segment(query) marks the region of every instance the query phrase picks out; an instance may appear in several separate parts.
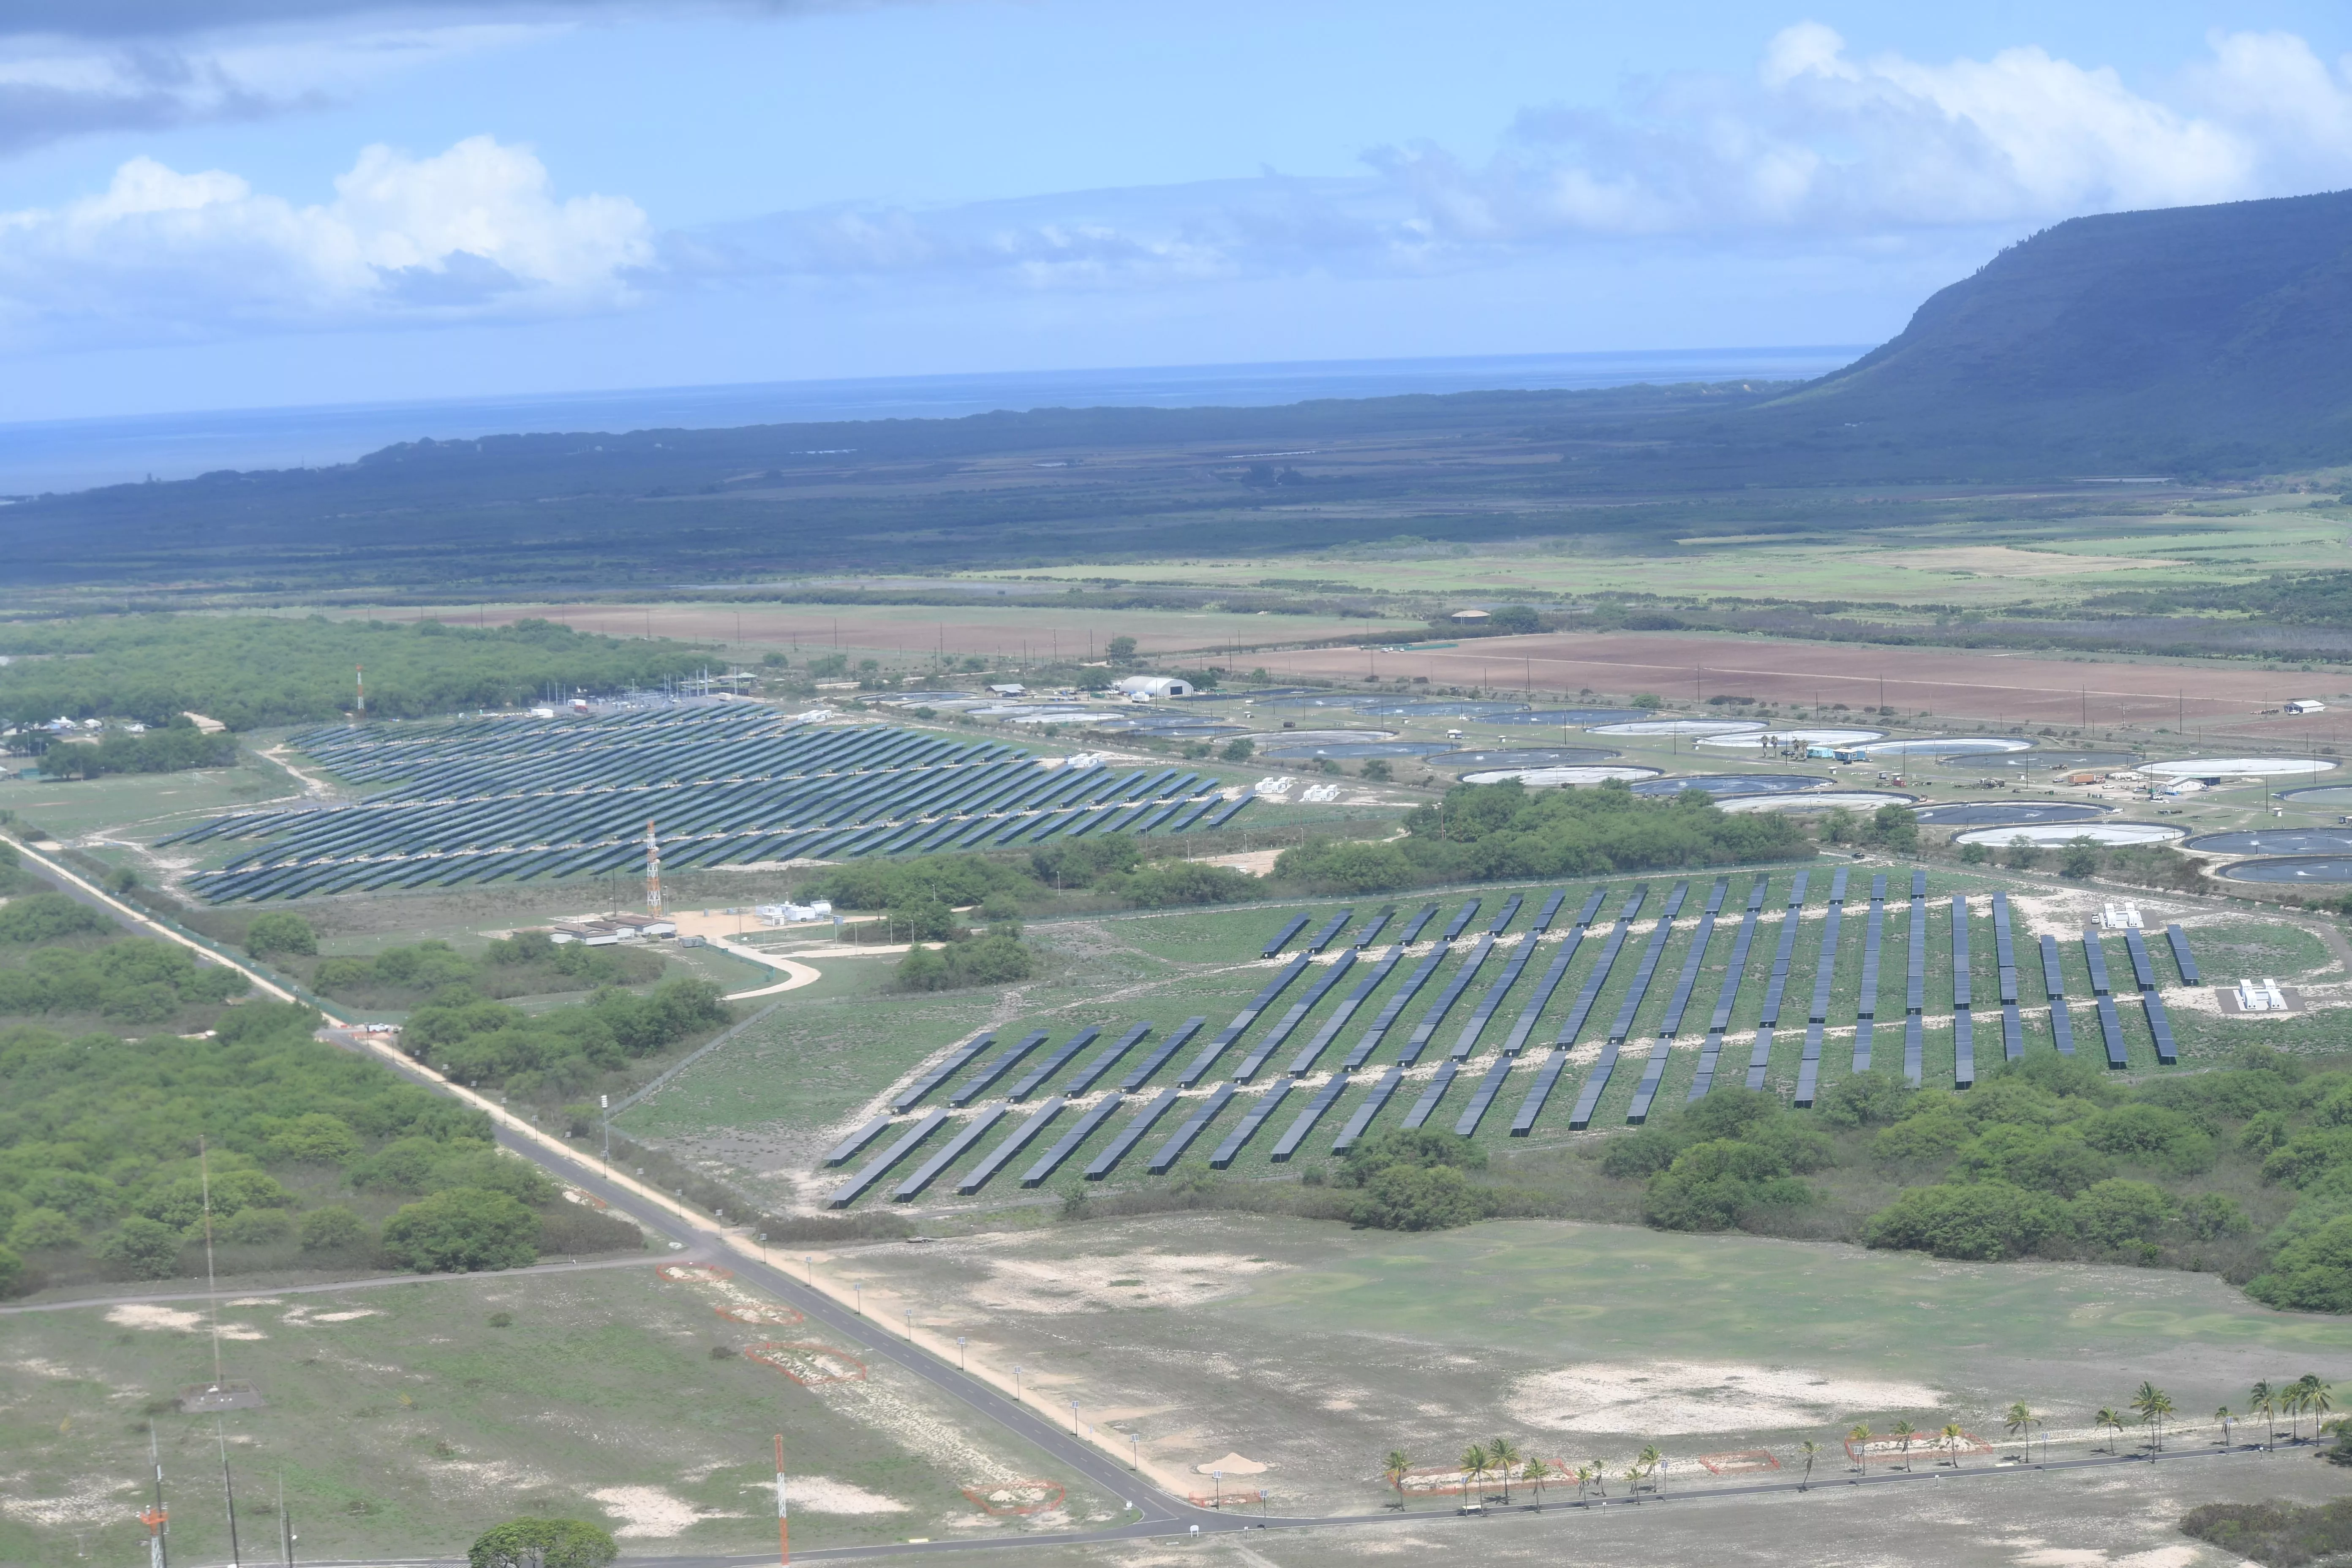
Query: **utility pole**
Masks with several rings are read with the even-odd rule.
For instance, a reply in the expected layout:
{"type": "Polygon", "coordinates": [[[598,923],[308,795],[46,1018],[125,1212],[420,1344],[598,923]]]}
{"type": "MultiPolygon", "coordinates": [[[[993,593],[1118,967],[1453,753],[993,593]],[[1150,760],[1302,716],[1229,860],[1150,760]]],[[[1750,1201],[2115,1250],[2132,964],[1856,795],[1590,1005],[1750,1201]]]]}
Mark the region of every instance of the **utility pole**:
{"type": "Polygon", "coordinates": [[[356,696],[355,719],[357,722],[365,723],[366,712],[364,692],[364,676],[363,666],[355,666],[356,696]]]}
{"type": "Polygon", "coordinates": [[[780,1563],[789,1565],[788,1506],[785,1487],[781,1433],[774,1437],[775,1454],[775,1490],[780,1532],[780,1563]]]}
{"type": "Polygon", "coordinates": [[[605,1176],[610,1177],[610,1151],[609,1093],[600,1094],[600,1109],[603,1125],[603,1163],[605,1176]]]}
{"type": "Polygon", "coordinates": [[[167,1512],[164,1505],[163,1480],[158,1443],[154,1425],[150,1421],[151,1459],[153,1474],[153,1498],[149,1509],[139,1517],[150,1529],[150,1568],[168,1568],[168,1547],[166,1536],[167,1512]]]}
{"type": "Polygon", "coordinates": [[[283,1476],[281,1472],[278,1481],[278,1511],[281,1527],[281,1543],[283,1558],[283,1568],[294,1568],[294,1544],[296,1538],[285,1503],[283,1476]]]}
{"type": "Polygon", "coordinates": [[[241,1568],[241,1552],[236,1520],[233,1483],[226,1452],[225,1430],[216,1413],[216,1437],[219,1446],[224,1489],[225,1507],[227,1520],[232,1568],[241,1568]]]}

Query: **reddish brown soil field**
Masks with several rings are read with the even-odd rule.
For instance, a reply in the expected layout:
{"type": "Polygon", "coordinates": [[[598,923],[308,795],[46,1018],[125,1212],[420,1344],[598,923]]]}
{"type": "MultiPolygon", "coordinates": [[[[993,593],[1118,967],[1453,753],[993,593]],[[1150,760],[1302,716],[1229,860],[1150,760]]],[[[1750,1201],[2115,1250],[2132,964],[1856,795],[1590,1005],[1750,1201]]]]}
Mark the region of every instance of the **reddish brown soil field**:
{"type": "MultiPolygon", "coordinates": [[[[1426,676],[1432,683],[1534,691],[1539,699],[1573,697],[1581,688],[1617,698],[1651,691],[1679,704],[1723,693],[1813,706],[1843,702],[1855,710],[1890,706],[1899,712],[2003,724],[2174,726],[2184,714],[2192,731],[2242,720],[2295,697],[2333,697],[2336,678],[2236,667],[2156,662],[2077,662],[1979,651],[1869,647],[1659,634],[1568,634],[1478,639],[1449,650],[1392,654],[1339,649],[1274,656],[1276,673],[1357,679],[1376,672],[1385,680],[1426,676]]],[[[2307,722],[2279,727],[2282,735],[2318,732],[2307,722]]]]}

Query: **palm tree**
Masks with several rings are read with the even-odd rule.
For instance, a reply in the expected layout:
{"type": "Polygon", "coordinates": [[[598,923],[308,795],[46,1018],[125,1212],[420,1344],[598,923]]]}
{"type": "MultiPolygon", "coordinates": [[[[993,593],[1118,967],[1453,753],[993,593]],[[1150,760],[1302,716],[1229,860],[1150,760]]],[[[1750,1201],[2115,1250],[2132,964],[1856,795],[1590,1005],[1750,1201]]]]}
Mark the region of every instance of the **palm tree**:
{"type": "Polygon", "coordinates": [[[2226,1404],[2216,1410],[2214,1418],[2222,1430],[2221,1444],[2226,1450],[2231,1445],[2231,1431],[2232,1424],[2236,1418],[2226,1404]]]}
{"type": "MultiPolygon", "coordinates": [[[[2095,1417],[2095,1424],[2102,1429],[2118,1435],[2124,1423],[2113,1408],[2102,1407],[2095,1417]]],[[[2110,1437],[2108,1451],[2114,1452],[2114,1437],[2110,1437]]]]}
{"type": "Polygon", "coordinates": [[[1498,1436],[1491,1440],[1486,1447],[1490,1466],[1500,1472],[1503,1483],[1503,1502],[1507,1507],[1509,1502],[1509,1488],[1513,1476],[1513,1467],[1522,1462],[1524,1456],[1508,1439],[1498,1436]]]}
{"type": "Polygon", "coordinates": [[[1848,1442],[1853,1446],[1854,1468],[1858,1472],[1866,1465],[1868,1446],[1874,1435],[1867,1423],[1857,1423],[1850,1430],[1847,1436],[1848,1442]]]}
{"type": "Polygon", "coordinates": [[[2303,1406],[2323,1419],[2332,1408],[2332,1384],[2323,1381],[2315,1374],[2307,1373],[2297,1384],[2304,1395],[2303,1406]]]}
{"type": "Polygon", "coordinates": [[[1910,1468],[1909,1455],[1911,1445],[1916,1430],[1907,1419],[1904,1418],[1898,1421],[1889,1434],[1897,1440],[1904,1469],[1908,1472],[1910,1468]]]}
{"type": "Polygon", "coordinates": [[[2277,1396],[2280,1406],[2290,1417],[2290,1444],[2299,1443],[2299,1419],[2305,1406],[2306,1392],[2303,1384],[2298,1382],[2284,1386],[2277,1396]]]}
{"type": "Polygon", "coordinates": [[[2271,1430],[2274,1418],[2276,1405],[2276,1391],[2267,1380],[2261,1380],[2252,1386],[2248,1397],[2249,1412],[2262,1415],[2264,1418],[2266,1449],[2274,1447],[2274,1432],[2271,1430]]]}
{"type": "Polygon", "coordinates": [[[1640,1488],[1639,1483],[1643,1474],[1638,1461],[1630,1466],[1623,1478],[1627,1481],[1629,1493],[1638,1493],[1640,1488]]]}
{"type": "Polygon", "coordinates": [[[1965,1434],[1958,1423],[1948,1423],[1940,1429],[1939,1437],[1949,1456],[1949,1463],[1956,1468],[1959,1468],[1960,1442],[1965,1434]]]}
{"type": "Polygon", "coordinates": [[[2023,1440],[2030,1443],[2034,1416],[2027,1405],[2020,1400],[2009,1407],[2004,1418],[2005,1427],[2012,1436],[2022,1436],[2023,1440]]]}
{"type": "Polygon", "coordinates": [[[1538,1511],[1542,1507],[1543,1488],[1549,1478],[1544,1461],[1531,1458],[1526,1463],[1520,1478],[1535,1487],[1537,1500],[1536,1506],[1538,1511]]]}
{"type": "Polygon", "coordinates": [[[1384,1461],[1382,1475],[1396,1489],[1398,1501],[1394,1506],[1401,1510],[1406,1506],[1402,1483],[1409,1474],[1412,1463],[1408,1455],[1402,1448],[1389,1451],[1384,1461]]]}
{"type": "Polygon", "coordinates": [[[1636,1464],[1644,1474],[1652,1477],[1651,1489],[1654,1493],[1659,1490],[1660,1483],[1656,1474],[1662,1470],[1664,1457],[1661,1450],[1654,1444],[1644,1445],[1636,1459],[1636,1464]]]}
{"type": "Polygon", "coordinates": [[[1572,1473],[1578,1484],[1578,1492],[1580,1502],[1583,1500],[1595,1472],[1595,1467],[1589,1465],[1580,1465],[1572,1473]]]}
{"type": "Polygon", "coordinates": [[[1465,1492],[1469,1495],[1481,1483],[1489,1462],[1489,1456],[1483,1447],[1474,1444],[1465,1448],[1458,1461],[1458,1467],[1465,1478],[1465,1492]]]}
{"type": "Polygon", "coordinates": [[[1799,1488],[1801,1492],[1809,1489],[1809,1483],[1822,1446],[1816,1441],[1808,1438],[1801,1444],[1801,1450],[1804,1460],[1803,1470],[1799,1488]]]}
{"type": "Polygon", "coordinates": [[[1606,1474],[1603,1462],[1596,1458],[1591,1463],[1589,1468],[1594,1487],[1599,1496],[1605,1500],[1606,1494],[1606,1474]]]}
{"type": "Polygon", "coordinates": [[[2145,1380],[2133,1395],[2129,1406],[2151,1429],[2154,1436],[2153,1446],[2157,1451],[2161,1451],[2163,1418],[2174,1409],[2168,1394],[2145,1380]]]}

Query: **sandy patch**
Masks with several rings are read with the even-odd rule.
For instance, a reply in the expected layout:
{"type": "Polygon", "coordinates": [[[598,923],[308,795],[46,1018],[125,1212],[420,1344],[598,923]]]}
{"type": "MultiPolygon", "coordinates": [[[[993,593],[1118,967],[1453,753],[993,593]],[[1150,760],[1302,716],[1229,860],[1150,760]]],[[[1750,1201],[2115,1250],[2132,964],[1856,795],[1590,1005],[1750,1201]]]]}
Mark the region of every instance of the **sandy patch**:
{"type": "Polygon", "coordinates": [[[381,1310],[369,1309],[356,1309],[339,1311],[315,1314],[310,1321],[320,1322],[341,1322],[381,1315],[381,1310]]]}
{"type": "MultiPolygon", "coordinates": [[[[908,1511],[908,1506],[892,1498],[847,1483],[821,1477],[787,1476],[785,1483],[788,1504],[793,1510],[840,1515],[866,1515],[908,1511]]],[[[767,1490],[764,1486],[751,1489],[767,1490]]]]}
{"type": "Polygon", "coordinates": [[[628,1486],[600,1489],[588,1494],[610,1514],[623,1521],[614,1532],[616,1538],[667,1539],[681,1534],[697,1521],[698,1515],[694,1506],[657,1487],[628,1486]]]}
{"type": "Polygon", "coordinates": [[[54,1498],[37,1499],[11,1494],[26,1484],[28,1477],[0,1477],[0,1514],[39,1527],[55,1530],[111,1523],[124,1518],[131,1505],[107,1490],[89,1490],[54,1498]]]}
{"type": "Polygon", "coordinates": [[[2118,1556],[2095,1549],[2041,1548],[2021,1552],[2014,1560],[2024,1568],[2188,1568],[2199,1560],[2200,1548],[2184,1545],[2169,1545],[2118,1556]]]}
{"type": "Polygon", "coordinates": [[[119,1305],[109,1310],[105,1315],[107,1321],[119,1326],[149,1331],[193,1331],[204,1325],[205,1320],[201,1314],[153,1304],[134,1303],[119,1305]]]}
{"type": "Polygon", "coordinates": [[[1738,1432],[1822,1426],[1853,1415],[1934,1409],[1942,1402],[1937,1391],[1918,1384],[1830,1376],[1805,1370],[1740,1364],[1649,1363],[1591,1363],[1527,1376],[1515,1386],[1506,1406],[1516,1418],[1531,1425],[1559,1431],[1639,1434],[1738,1432]]]}
{"type": "Polygon", "coordinates": [[[234,1308],[283,1305],[282,1299],[265,1297],[244,1297],[226,1301],[225,1305],[234,1308]]]}
{"type": "Polygon", "coordinates": [[[1220,1458],[1202,1463],[1193,1467],[1198,1474],[1208,1475],[1222,1472],[1227,1476],[1265,1474],[1268,1468],[1266,1465],[1249,1459],[1236,1452],[1230,1452],[1220,1458]]]}
{"type": "Polygon", "coordinates": [[[1039,1260],[1008,1258],[990,1258],[991,1279],[972,1290],[973,1304],[990,1309],[1045,1314],[1066,1314],[1122,1305],[1171,1306],[1205,1301],[1241,1292],[1244,1279],[1286,1268],[1288,1264],[1236,1254],[1137,1254],[1106,1258],[1097,1257],[1039,1260]]]}

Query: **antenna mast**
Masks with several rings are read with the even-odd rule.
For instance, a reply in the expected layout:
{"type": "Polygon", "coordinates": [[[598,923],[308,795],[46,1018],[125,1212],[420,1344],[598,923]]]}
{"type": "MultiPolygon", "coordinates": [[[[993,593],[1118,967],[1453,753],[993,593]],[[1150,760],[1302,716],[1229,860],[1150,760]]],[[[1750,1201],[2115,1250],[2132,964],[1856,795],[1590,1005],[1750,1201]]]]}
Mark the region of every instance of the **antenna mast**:
{"type": "Polygon", "coordinates": [[[150,1568],[168,1568],[168,1549],[165,1535],[167,1514],[164,1505],[163,1471],[154,1425],[150,1421],[151,1459],[152,1465],[154,1495],[150,1508],[138,1517],[150,1530],[150,1568]]]}
{"type": "Polygon", "coordinates": [[[775,1436],[775,1456],[776,1468],[775,1486],[780,1531],[780,1560],[782,1564],[790,1564],[788,1512],[781,1434],[775,1436]]]}
{"type": "Polygon", "coordinates": [[[356,695],[355,721],[364,723],[366,717],[364,689],[364,676],[363,666],[355,666],[356,695]]]}
{"type": "Polygon", "coordinates": [[[660,863],[656,823],[649,818],[646,837],[646,899],[648,914],[657,916],[662,912],[662,894],[660,881],[660,863]]]}

